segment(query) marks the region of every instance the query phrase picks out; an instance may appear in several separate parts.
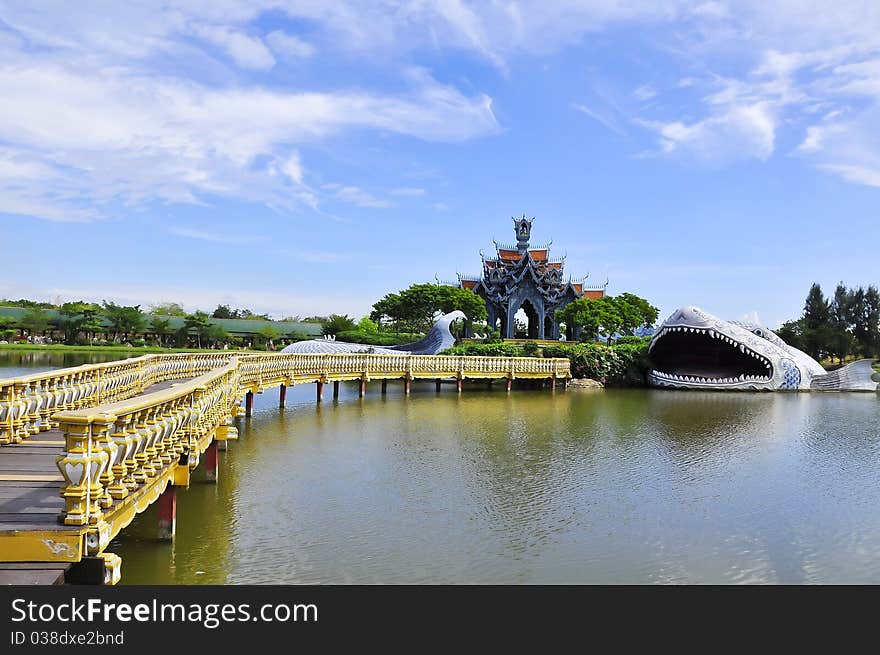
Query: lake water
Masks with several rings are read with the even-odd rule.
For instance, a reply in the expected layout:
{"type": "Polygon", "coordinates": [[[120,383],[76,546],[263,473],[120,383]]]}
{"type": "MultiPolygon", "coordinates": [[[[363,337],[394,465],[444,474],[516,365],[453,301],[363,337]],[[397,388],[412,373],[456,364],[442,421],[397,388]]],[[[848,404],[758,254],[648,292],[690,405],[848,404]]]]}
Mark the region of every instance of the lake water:
{"type": "Polygon", "coordinates": [[[124,584],[324,583],[880,583],[880,397],[876,394],[734,394],[648,390],[564,391],[469,388],[460,396],[447,384],[438,395],[431,384],[415,384],[408,399],[399,383],[389,383],[386,397],[373,382],[362,400],[355,385],[344,385],[338,402],[327,387],[323,404],[315,405],[313,384],[288,389],[286,410],[279,410],[277,389],[257,397],[252,419],[237,419],[241,437],[222,456],[219,484],[197,480],[178,496],[177,538],[173,544],[154,542],[155,509],[140,515],[108,549],[123,557],[124,584]]]}

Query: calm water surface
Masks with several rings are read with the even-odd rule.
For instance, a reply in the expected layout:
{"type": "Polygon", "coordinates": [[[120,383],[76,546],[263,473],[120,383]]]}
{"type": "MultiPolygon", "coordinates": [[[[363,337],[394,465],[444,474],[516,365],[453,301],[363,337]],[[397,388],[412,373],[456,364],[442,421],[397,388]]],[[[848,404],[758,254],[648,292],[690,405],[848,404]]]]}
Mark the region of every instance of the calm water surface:
{"type": "Polygon", "coordinates": [[[734,394],[640,390],[578,391],[467,390],[459,397],[449,385],[436,395],[433,384],[415,385],[408,399],[396,383],[383,398],[376,382],[360,400],[355,386],[343,385],[342,398],[315,406],[313,384],[289,389],[286,411],[277,409],[277,389],[257,397],[253,418],[238,420],[241,438],[223,456],[218,485],[197,481],[179,495],[177,537],[173,545],[153,542],[154,508],[141,515],[108,549],[122,556],[124,583],[832,583],[880,583],[880,398],[875,394],[734,394]]]}

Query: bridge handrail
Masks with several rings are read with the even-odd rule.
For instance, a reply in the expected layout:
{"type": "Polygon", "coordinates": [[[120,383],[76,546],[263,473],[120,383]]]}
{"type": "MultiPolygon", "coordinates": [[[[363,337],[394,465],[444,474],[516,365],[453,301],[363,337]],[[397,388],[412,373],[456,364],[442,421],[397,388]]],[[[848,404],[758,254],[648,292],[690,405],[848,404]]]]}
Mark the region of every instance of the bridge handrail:
{"type": "MultiPolygon", "coordinates": [[[[87,367],[90,374],[100,371],[103,377],[87,379],[88,388],[75,402],[63,397],[48,417],[44,406],[16,413],[18,422],[40,416],[39,429],[44,418],[64,432],[65,450],[56,462],[65,482],[60,492],[65,501],[63,523],[87,527],[86,544],[89,553],[99,553],[115,535],[144,505],[142,498],[156,496],[181,467],[194,468],[212,440],[234,438],[236,431],[229,424],[246,392],[280,384],[376,377],[509,377],[570,378],[570,361],[562,358],[494,357],[353,353],[305,354],[199,354],[150,355],[112,365],[87,367]],[[144,388],[161,380],[192,378],[152,393],[141,393],[144,388]]],[[[25,382],[23,398],[31,401],[56,392],[52,372],[25,382]]],[[[79,368],[62,371],[60,377],[77,375],[79,368]]],[[[60,388],[65,394],[70,387],[62,382],[60,388]]],[[[18,389],[22,379],[15,380],[13,388],[18,389]]]]}
{"type": "Polygon", "coordinates": [[[0,445],[20,442],[30,436],[57,426],[51,417],[54,412],[73,410],[136,396],[153,384],[169,380],[196,376],[214,369],[229,361],[231,353],[175,353],[171,354],[152,354],[110,362],[82,365],[0,380],[0,445]]]}

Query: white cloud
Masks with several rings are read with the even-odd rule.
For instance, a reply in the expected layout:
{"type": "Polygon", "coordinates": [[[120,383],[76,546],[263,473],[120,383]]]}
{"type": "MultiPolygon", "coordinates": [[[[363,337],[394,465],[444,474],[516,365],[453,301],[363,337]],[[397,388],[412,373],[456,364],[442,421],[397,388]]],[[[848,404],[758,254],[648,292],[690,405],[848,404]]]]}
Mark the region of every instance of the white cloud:
{"type": "Polygon", "coordinates": [[[282,172],[290,179],[298,184],[303,184],[303,171],[299,155],[297,152],[292,152],[288,157],[286,161],[281,168],[282,172]]]}
{"type": "Polygon", "coordinates": [[[657,91],[649,85],[643,85],[633,90],[633,95],[637,100],[644,101],[648,100],[655,97],[657,95],[657,91]]]}
{"type": "Polygon", "coordinates": [[[645,123],[659,133],[661,148],[667,154],[679,153],[691,155],[702,160],[725,160],[747,158],[768,159],[774,152],[776,121],[772,107],[769,103],[759,102],[752,104],[727,106],[722,110],[702,120],[688,124],[678,121],[645,123]]]}
{"type": "Polygon", "coordinates": [[[263,240],[259,237],[232,235],[220,232],[200,230],[175,226],[168,228],[167,231],[172,234],[188,238],[224,244],[231,244],[250,243],[263,240]]]}
{"type": "Polygon", "coordinates": [[[221,26],[205,25],[195,25],[191,28],[193,33],[199,37],[223,50],[242,68],[257,70],[269,70],[275,65],[275,59],[262,40],[221,26]]]}
{"type": "Polygon", "coordinates": [[[614,118],[607,114],[593,109],[583,104],[576,103],[571,106],[575,110],[585,114],[608,129],[620,135],[625,136],[626,132],[618,123],[614,118]]]}
{"type": "MultiPolygon", "coordinates": [[[[3,166],[16,168],[20,175],[40,169],[56,186],[31,187],[31,204],[56,205],[53,221],[63,214],[73,215],[73,204],[56,190],[70,187],[95,213],[112,201],[193,203],[206,194],[227,195],[289,208],[302,201],[312,207],[318,200],[306,187],[293,195],[272,172],[278,170],[295,186],[304,183],[299,153],[290,146],[329,138],[346,130],[367,129],[396,133],[427,140],[457,141],[493,132],[498,128],[487,96],[467,97],[455,89],[437,83],[423,71],[410,72],[411,91],[393,96],[356,91],[294,93],[249,86],[214,88],[163,77],[132,75],[129,71],[85,69],[46,64],[27,67],[0,66],[0,87],[11,101],[0,104],[0,139],[7,144],[3,166]],[[272,165],[260,165],[261,158],[272,165]]],[[[13,193],[11,181],[0,176],[0,199],[13,193]]],[[[19,196],[17,211],[28,211],[19,196]]],[[[48,211],[39,211],[36,216],[48,218],[48,211]]]]}
{"type": "Polygon", "coordinates": [[[394,189],[391,191],[392,195],[408,197],[418,197],[426,195],[426,191],[424,188],[416,187],[400,187],[394,189]]]}
{"type": "Polygon", "coordinates": [[[336,184],[324,184],[321,188],[334,192],[334,197],[339,200],[348,203],[364,208],[388,208],[393,206],[393,203],[387,200],[377,198],[366,191],[356,186],[347,186],[336,184]]]}
{"type": "Polygon", "coordinates": [[[302,40],[294,35],[288,34],[279,30],[268,33],[266,40],[274,52],[279,55],[290,58],[309,58],[314,54],[315,50],[314,46],[302,40]]]}

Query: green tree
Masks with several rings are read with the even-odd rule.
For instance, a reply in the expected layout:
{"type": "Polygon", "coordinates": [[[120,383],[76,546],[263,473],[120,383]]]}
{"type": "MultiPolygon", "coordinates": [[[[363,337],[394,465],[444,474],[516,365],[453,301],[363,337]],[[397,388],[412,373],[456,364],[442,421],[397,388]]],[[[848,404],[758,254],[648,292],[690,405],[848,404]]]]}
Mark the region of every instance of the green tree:
{"type": "Polygon", "coordinates": [[[160,346],[163,346],[167,335],[171,333],[170,320],[159,316],[154,316],[151,321],[150,330],[156,337],[160,346]]]}
{"type": "Polygon", "coordinates": [[[807,353],[816,359],[820,359],[823,355],[831,350],[832,333],[830,304],[825,297],[819,284],[813,283],[805,301],[803,320],[803,335],[807,353]]]}
{"type": "Polygon", "coordinates": [[[829,345],[832,356],[836,354],[841,363],[851,353],[854,343],[854,338],[849,328],[851,312],[852,294],[841,281],[837,287],[833,298],[830,304],[829,345]]]}
{"type": "Polygon", "coordinates": [[[257,330],[258,339],[260,343],[270,350],[274,350],[274,341],[280,337],[281,333],[272,325],[266,325],[257,330]]]}
{"type": "Polygon", "coordinates": [[[806,345],[803,334],[804,332],[804,324],[803,319],[798,319],[783,323],[775,332],[779,338],[789,345],[800,350],[805,351],[806,345]]]}
{"type": "Polygon", "coordinates": [[[209,317],[205,312],[197,311],[193,313],[186,315],[184,319],[184,329],[186,334],[190,334],[195,333],[197,340],[197,347],[201,348],[202,340],[207,338],[211,325],[209,317]]]}
{"type": "Polygon", "coordinates": [[[108,322],[110,331],[114,333],[114,340],[118,341],[120,333],[124,341],[131,337],[144,330],[146,319],[140,310],[140,306],[123,306],[104,300],[101,312],[108,322]]]}
{"type": "Polygon", "coordinates": [[[377,322],[371,320],[369,316],[364,316],[357,324],[358,331],[368,334],[376,334],[379,330],[379,326],[377,322]]]}
{"type": "Polygon", "coordinates": [[[395,333],[399,333],[401,325],[405,317],[404,315],[403,302],[399,294],[393,293],[389,293],[373,305],[373,310],[370,315],[370,319],[381,325],[383,318],[388,319],[394,326],[395,333]]]}
{"type": "Polygon", "coordinates": [[[880,352],[880,304],[880,294],[874,285],[867,288],[860,287],[852,292],[850,310],[850,321],[857,348],[860,354],[866,357],[870,357],[880,352]]]}
{"type": "Polygon", "coordinates": [[[581,340],[588,341],[602,337],[609,341],[619,334],[632,335],[637,329],[652,325],[657,319],[659,310],[644,299],[633,294],[625,293],[618,296],[604,296],[600,298],[580,298],[570,303],[560,310],[556,310],[556,320],[564,324],[571,333],[580,332],[581,340]]]}
{"type": "Polygon", "coordinates": [[[466,317],[465,323],[468,330],[472,328],[474,322],[485,321],[488,317],[484,299],[470,290],[448,285],[438,285],[437,290],[437,306],[440,312],[447,314],[453,311],[462,311],[466,317]]]}
{"type": "Polygon", "coordinates": [[[13,340],[18,332],[18,323],[14,317],[0,316],[0,339],[7,341],[13,340]]]}
{"type": "Polygon", "coordinates": [[[632,336],[637,329],[653,326],[658,317],[660,311],[645,299],[630,293],[624,293],[612,298],[621,317],[619,329],[622,333],[632,336]]]}
{"type": "Polygon", "coordinates": [[[212,318],[221,319],[230,319],[234,318],[232,311],[228,305],[224,305],[218,304],[217,308],[216,308],[212,314],[212,318]]]}
{"type": "Polygon", "coordinates": [[[21,328],[27,330],[28,334],[32,336],[38,333],[42,333],[48,328],[50,321],[49,314],[41,308],[35,306],[28,309],[21,317],[18,322],[21,328]]]}
{"type": "Polygon", "coordinates": [[[226,343],[230,340],[230,335],[222,325],[215,323],[211,323],[205,332],[205,337],[211,347],[215,347],[220,344],[226,343]]]}
{"type": "Polygon", "coordinates": [[[179,303],[171,302],[164,303],[160,303],[152,306],[150,310],[150,314],[165,316],[174,316],[183,317],[187,315],[187,313],[179,303]]]}
{"type": "Polygon", "coordinates": [[[373,305],[373,309],[369,318],[380,323],[384,320],[391,322],[394,326],[395,332],[400,332],[401,327],[410,332],[426,332],[431,326],[438,313],[447,313],[457,310],[464,312],[469,322],[485,320],[487,316],[484,300],[471,291],[448,285],[426,284],[415,284],[400,292],[387,294],[373,305]]]}
{"type": "Polygon", "coordinates": [[[337,335],[339,332],[352,330],[356,328],[356,325],[351,317],[345,315],[331,314],[326,322],[322,323],[322,333],[325,335],[337,335]]]}
{"type": "Polygon", "coordinates": [[[62,304],[59,309],[59,326],[64,333],[66,343],[75,344],[79,334],[85,333],[90,342],[96,333],[103,332],[104,328],[101,319],[101,306],[83,301],[74,301],[62,304]]]}

